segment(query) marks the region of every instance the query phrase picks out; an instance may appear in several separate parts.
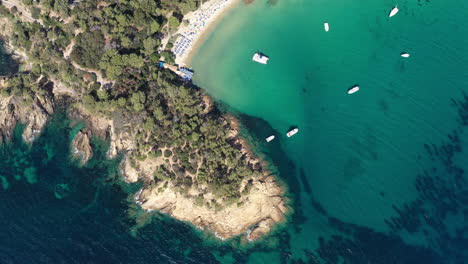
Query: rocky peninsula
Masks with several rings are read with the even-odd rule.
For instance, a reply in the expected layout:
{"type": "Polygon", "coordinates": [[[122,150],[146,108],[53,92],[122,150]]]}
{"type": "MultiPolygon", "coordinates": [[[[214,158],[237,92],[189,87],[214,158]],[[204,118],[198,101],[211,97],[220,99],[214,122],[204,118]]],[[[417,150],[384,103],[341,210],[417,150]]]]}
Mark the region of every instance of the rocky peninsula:
{"type": "Polygon", "coordinates": [[[89,1],[68,5],[57,4],[53,5],[11,1],[15,6],[0,5],[0,13],[3,17],[0,22],[8,45],[23,56],[23,63],[18,74],[2,80],[0,88],[0,132],[2,140],[8,140],[15,126],[20,123],[25,125],[23,137],[26,142],[32,142],[41,131],[54,111],[58,101],[67,102],[69,117],[75,120],[82,120],[87,124],[76,135],[70,147],[71,154],[85,164],[93,155],[91,140],[94,136],[109,140],[108,158],[123,154],[120,171],[127,182],[144,182],[134,199],[142,208],[149,211],[157,210],[216,234],[221,240],[244,234],[251,240],[257,239],[270,231],[276,223],[283,221],[288,210],[284,197],[284,190],[265,166],[249,149],[248,143],[239,137],[239,129],[234,118],[220,111],[203,91],[189,83],[185,83],[171,72],[157,67],[160,55],[170,59],[170,51],[157,51],[156,47],[171,28],[170,22],[197,7],[191,6],[165,6],[163,2],[101,1],[89,1]]]}

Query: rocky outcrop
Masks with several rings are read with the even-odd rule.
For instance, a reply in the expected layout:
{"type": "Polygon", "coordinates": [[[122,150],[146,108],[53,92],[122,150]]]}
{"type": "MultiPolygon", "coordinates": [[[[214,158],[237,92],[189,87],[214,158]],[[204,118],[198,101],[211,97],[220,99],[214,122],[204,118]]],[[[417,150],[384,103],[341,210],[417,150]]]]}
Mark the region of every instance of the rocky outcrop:
{"type": "Polygon", "coordinates": [[[92,157],[93,153],[92,148],[90,142],[91,131],[89,130],[84,129],[84,130],[79,131],[73,140],[71,145],[72,147],[72,154],[74,158],[79,159],[79,160],[82,165],[88,162],[92,157]]]}
{"type": "MultiPolygon", "coordinates": [[[[110,148],[108,155],[113,158],[119,153],[126,153],[121,164],[122,174],[128,182],[135,182],[141,180],[149,184],[145,184],[135,199],[144,210],[158,210],[180,220],[188,222],[203,229],[210,230],[220,238],[225,239],[244,234],[250,240],[255,240],[267,233],[279,222],[285,220],[284,216],[288,210],[283,197],[284,191],[274,177],[265,172],[262,176],[253,177],[245,180],[242,184],[243,189],[249,180],[249,192],[233,204],[226,206],[216,207],[224,202],[219,199],[204,186],[193,187],[186,193],[182,194],[172,182],[162,182],[156,185],[154,184],[153,173],[158,167],[169,159],[149,157],[143,160],[136,159],[132,154],[135,147],[135,129],[126,125],[115,127],[115,120],[96,115],[92,115],[82,108],[78,107],[71,111],[72,118],[86,120],[88,129],[81,129],[72,141],[72,155],[79,159],[83,164],[90,160],[93,154],[90,142],[92,134],[110,139],[110,148]],[[195,198],[204,195],[204,203],[197,204],[195,198]]],[[[11,137],[12,130],[18,122],[25,124],[23,137],[26,142],[31,142],[37,137],[47,121],[49,115],[53,113],[54,105],[51,97],[43,96],[36,96],[31,103],[27,104],[19,98],[11,97],[0,97],[0,134],[6,138],[11,137]]],[[[249,156],[250,163],[255,164],[260,162],[253,156],[249,156]]],[[[242,149],[243,154],[250,152],[246,147],[242,149]]]]}
{"type": "MultiPolygon", "coordinates": [[[[185,193],[181,193],[177,186],[171,182],[163,181],[156,185],[153,178],[153,173],[160,165],[166,163],[169,167],[173,165],[171,159],[161,157],[157,158],[148,157],[143,160],[137,159],[134,154],[136,146],[135,137],[138,128],[131,125],[130,121],[117,120],[102,116],[90,114],[85,108],[77,106],[71,112],[74,119],[78,118],[86,121],[89,128],[97,135],[110,139],[110,148],[108,152],[108,157],[114,157],[119,153],[125,153],[120,168],[122,174],[127,182],[135,182],[140,180],[146,183],[135,198],[142,208],[149,211],[158,210],[180,220],[189,222],[198,227],[212,232],[221,239],[227,239],[244,233],[249,240],[256,240],[269,232],[279,222],[283,221],[288,210],[283,196],[285,192],[274,176],[265,171],[263,175],[246,179],[241,185],[243,189],[249,181],[249,192],[233,204],[228,206],[218,206],[224,203],[221,199],[212,194],[206,186],[193,187],[185,193]],[[204,195],[204,203],[196,204],[196,197],[204,195]]],[[[235,141],[242,145],[241,151],[252,166],[260,166],[260,160],[254,156],[249,149],[246,142],[236,137],[235,141]]],[[[239,126],[231,116],[229,119],[232,129],[227,132],[234,137],[238,136],[239,126]]]]}
{"type": "MultiPolygon", "coordinates": [[[[110,148],[108,152],[108,157],[114,157],[119,153],[125,153],[121,166],[121,172],[127,182],[134,182],[141,180],[146,183],[135,198],[142,208],[146,210],[158,210],[180,220],[189,222],[203,229],[210,230],[220,238],[225,239],[246,233],[248,239],[255,240],[269,232],[279,222],[285,220],[284,216],[288,210],[283,197],[284,191],[276,179],[265,171],[263,175],[246,179],[242,186],[246,186],[249,180],[250,190],[247,195],[243,195],[236,203],[228,206],[215,206],[223,203],[222,199],[218,199],[203,186],[192,187],[187,193],[181,193],[173,183],[164,181],[155,186],[152,173],[163,163],[172,163],[171,159],[148,157],[142,160],[135,157],[134,153],[136,146],[135,137],[138,128],[131,125],[130,121],[117,118],[111,119],[107,117],[91,114],[82,107],[78,106],[72,112],[72,117],[86,120],[88,127],[97,135],[110,139],[110,148]],[[204,203],[197,204],[195,198],[204,195],[204,203]],[[205,201],[214,201],[209,203],[205,201]]],[[[238,139],[242,146],[242,153],[246,155],[249,162],[254,166],[260,166],[260,162],[250,151],[246,142],[238,139]]],[[[237,136],[238,129],[234,123],[232,131],[228,131],[233,137],[237,136]]]]}
{"type": "MultiPolygon", "coordinates": [[[[270,232],[275,224],[284,220],[287,209],[282,196],[284,192],[272,175],[261,179],[257,179],[253,181],[253,186],[249,194],[241,198],[238,203],[223,208],[219,210],[206,205],[196,205],[193,197],[197,197],[199,193],[196,189],[189,191],[189,196],[176,192],[174,186],[170,185],[165,188],[162,184],[157,186],[145,186],[136,198],[143,209],[150,210],[159,210],[172,216],[180,220],[189,222],[203,229],[211,230],[219,238],[224,239],[243,234],[248,234],[247,238],[251,240],[255,240],[270,232]]],[[[205,192],[205,197],[215,199],[205,192]]]]}
{"type": "Polygon", "coordinates": [[[114,124],[114,120],[103,116],[97,115],[93,115],[83,107],[77,104],[71,111],[69,116],[73,119],[82,120],[86,121],[87,125],[93,132],[97,136],[110,139],[110,144],[108,152],[109,159],[116,157],[118,153],[123,152],[131,152],[135,147],[135,143],[134,139],[136,131],[132,126],[131,128],[131,123],[121,122],[119,123],[126,123],[118,127],[114,124]]]}
{"type": "Polygon", "coordinates": [[[138,181],[140,174],[140,173],[137,168],[133,167],[131,163],[131,154],[128,155],[127,154],[121,164],[121,170],[122,175],[128,183],[134,183],[138,181]]]}
{"type": "Polygon", "coordinates": [[[27,101],[23,98],[18,96],[10,96],[6,97],[0,96],[0,136],[5,139],[9,139],[15,126],[19,123],[26,125],[22,136],[25,142],[30,143],[39,135],[47,121],[49,116],[54,112],[54,102],[51,96],[35,94],[31,101],[27,101]]]}

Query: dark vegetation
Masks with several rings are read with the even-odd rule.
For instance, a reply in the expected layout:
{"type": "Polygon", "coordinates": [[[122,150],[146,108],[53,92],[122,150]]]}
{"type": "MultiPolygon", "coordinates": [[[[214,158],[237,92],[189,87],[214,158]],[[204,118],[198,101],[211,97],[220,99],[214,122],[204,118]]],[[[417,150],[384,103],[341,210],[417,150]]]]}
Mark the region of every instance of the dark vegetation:
{"type": "Polygon", "coordinates": [[[78,62],[85,67],[90,68],[97,68],[104,52],[104,36],[100,31],[96,30],[91,32],[85,32],[77,35],[76,40],[75,47],[72,52],[71,55],[72,60],[78,62]]]}
{"type": "Polygon", "coordinates": [[[167,51],[158,52],[158,47],[166,29],[174,26],[181,21],[182,14],[196,8],[195,1],[149,0],[83,1],[69,5],[66,0],[44,0],[39,3],[25,1],[39,19],[32,23],[20,21],[18,13],[14,14],[0,4],[0,16],[9,18],[14,26],[14,33],[10,38],[12,45],[26,52],[33,67],[27,74],[11,82],[17,84],[1,92],[8,94],[22,94],[31,95],[39,91],[33,80],[42,75],[53,81],[58,81],[78,92],[80,101],[90,112],[103,114],[111,118],[118,116],[137,130],[136,137],[138,150],[134,157],[138,161],[163,156],[178,161],[176,166],[166,164],[154,172],[154,182],[171,180],[184,188],[200,183],[208,185],[213,192],[231,202],[241,196],[239,183],[244,179],[259,175],[261,167],[254,168],[247,163],[240,150],[241,145],[228,135],[229,122],[216,111],[206,112],[201,91],[190,84],[184,83],[171,72],[159,68],[156,63],[162,54],[168,61],[173,60],[173,54],[167,51]],[[91,70],[97,71],[113,83],[104,85],[91,70]],[[70,58],[64,58],[64,52],[71,43],[75,43],[70,58]],[[162,147],[171,148],[171,153],[161,152],[162,147]],[[87,71],[82,71],[72,65],[72,61],[87,71]],[[186,175],[197,175],[188,181],[186,175]],[[30,76],[26,83],[24,76],[30,76]]]}

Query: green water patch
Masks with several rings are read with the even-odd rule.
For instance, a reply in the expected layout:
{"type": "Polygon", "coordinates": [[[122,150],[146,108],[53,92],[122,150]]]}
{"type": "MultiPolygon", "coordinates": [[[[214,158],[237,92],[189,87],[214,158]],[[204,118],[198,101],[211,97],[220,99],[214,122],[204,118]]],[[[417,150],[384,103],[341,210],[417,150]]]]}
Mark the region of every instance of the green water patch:
{"type": "MultiPolygon", "coordinates": [[[[82,170],[98,173],[102,173],[103,178],[111,175],[113,180],[119,179],[118,168],[120,157],[115,159],[106,159],[106,153],[109,143],[97,138],[92,138],[92,147],[97,159],[91,159],[81,171],[79,162],[70,159],[70,145],[77,132],[83,127],[83,123],[69,120],[65,109],[59,109],[57,114],[54,114],[47,123],[40,136],[30,146],[23,141],[22,135],[24,130],[24,125],[19,124],[14,129],[11,138],[3,143],[0,147],[0,155],[5,158],[0,159],[0,168],[2,172],[2,178],[3,186],[7,187],[15,182],[23,182],[36,185],[37,184],[48,189],[57,199],[62,199],[74,193],[81,183],[80,175],[84,173],[82,170]]],[[[102,181],[101,177],[95,180],[102,181]]]]}
{"type": "Polygon", "coordinates": [[[37,178],[36,169],[35,167],[29,167],[24,169],[24,177],[27,181],[28,183],[33,184],[37,182],[37,178]]]}
{"type": "Polygon", "coordinates": [[[4,182],[11,182],[13,179],[17,181],[24,179],[31,183],[36,183],[35,171],[34,167],[31,167],[32,161],[30,157],[30,149],[28,145],[23,142],[22,138],[22,134],[24,130],[24,125],[17,125],[13,131],[11,141],[2,144],[0,148],[0,154],[6,158],[0,159],[0,166],[3,176],[4,182]]]}
{"type": "Polygon", "coordinates": [[[9,187],[9,183],[6,177],[0,175],[0,179],[3,190],[7,190],[9,187]]]}
{"type": "Polygon", "coordinates": [[[55,197],[58,199],[62,199],[67,196],[70,192],[71,191],[69,186],[70,185],[66,184],[58,183],[60,184],[56,184],[54,192],[55,197]]]}

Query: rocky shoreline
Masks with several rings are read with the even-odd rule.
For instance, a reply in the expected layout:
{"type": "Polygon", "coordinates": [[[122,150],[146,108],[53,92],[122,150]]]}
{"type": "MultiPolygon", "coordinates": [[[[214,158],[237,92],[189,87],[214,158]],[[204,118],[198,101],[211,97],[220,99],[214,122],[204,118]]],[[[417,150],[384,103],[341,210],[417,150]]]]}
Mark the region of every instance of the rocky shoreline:
{"type": "MultiPolygon", "coordinates": [[[[224,240],[240,235],[244,235],[251,241],[258,239],[272,230],[275,225],[285,220],[285,216],[288,212],[288,206],[283,197],[285,192],[283,187],[277,182],[275,177],[268,170],[259,177],[243,181],[241,188],[243,191],[249,185],[250,193],[240,198],[240,202],[221,208],[210,208],[203,205],[197,205],[196,198],[202,193],[208,200],[215,199],[215,195],[209,192],[207,187],[191,188],[186,195],[177,191],[177,187],[171,180],[155,184],[152,178],[154,170],[165,161],[161,158],[147,158],[143,161],[136,160],[132,157],[135,146],[135,142],[131,139],[136,134],[128,126],[116,127],[114,121],[102,116],[92,115],[85,109],[81,107],[75,107],[71,112],[72,118],[85,120],[95,135],[110,138],[110,148],[108,152],[109,158],[114,157],[119,153],[126,153],[121,163],[121,173],[127,183],[133,183],[139,181],[145,182],[144,186],[135,194],[135,202],[140,205],[142,209],[149,211],[156,210],[169,215],[179,220],[191,223],[201,229],[210,231],[219,238],[224,240]]],[[[230,133],[242,146],[242,151],[251,163],[258,167],[262,162],[250,151],[246,141],[238,137],[238,127],[234,128],[237,121],[234,117],[228,117],[233,127],[230,133]]]]}
{"type": "MultiPolygon", "coordinates": [[[[208,121],[224,136],[216,138],[224,145],[215,145],[210,149],[198,150],[195,145],[190,153],[183,153],[183,147],[191,144],[190,138],[179,145],[170,143],[155,144],[149,147],[145,146],[148,138],[155,137],[154,131],[141,129],[143,122],[142,115],[130,111],[124,112],[116,108],[105,115],[87,108],[81,90],[86,88],[77,85],[73,86],[59,75],[50,76],[29,74],[32,62],[28,60],[28,54],[19,49],[16,54],[21,57],[23,73],[22,78],[3,79],[0,84],[0,143],[9,140],[15,127],[19,124],[24,124],[23,140],[30,144],[38,137],[49,119],[54,113],[60,101],[65,100],[70,120],[83,120],[86,124],[75,136],[70,145],[70,156],[84,165],[94,156],[90,138],[95,136],[109,141],[108,157],[113,158],[120,154],[124,154],[120,165],[122,177],[129,183],[141,181],[144,185],[135,197],[135,201],[146,211],[158,210],[182,221],[188,222],[201,229],[208,230],[221,240],[243,235],[249,240],[256,240],[268,233],[280,222],[285,220],[289,209],[284,198],[284,189],[266,168],[263,162],[254,155],[246,141],[239,136],[240,127],[236,118],[221,114],[209,96],[204,93],[193,93],[195,105],[190,107],[202,109],[197,115],[209,116],[208,121]],[[227,186],[235,190],[235,195],[216,194],[217,189],[198,179],[198,172],[204,169],[206,158],[217,153],[229,153],[211,150],[230,149],[229,155],[216,160],[216,165],[222,165],[217,172],[220,178],[236,177],[240,180],[231,185],[229,179],[216,187],[223,188],[227,186]],[[165,168],[167,173],[175,177],[158,178],[154,175],[161,167],[165,168]],[[192,169],[182,170],[180,164],[183,154],[192,169]],[[244,168],[239,175],[233,173],[233,169],[237,166],[244,168]],[[34,89],[23,89],[25,85],[33,85],[34,89]],[[228,165],[232,160],[241,162],[228,165]],[[16,83],[8,84],[13,79],[16,83]],[[199,153],[208,150],[212,152],[199,153]],[[184,184],[180,185],[181,178],[184,184]],[[10,86],[14,86],[14,92],[10,86]]],[[[4,34],[13,30],[7,19],[0,19],[0,26],[5,29],[4,34]]],[[[166,120],[166,123],[179,122],[181,116],[175,115],[172,119],[166,120]]],[[[197,130],[198,138],[205,132],[201,130],[197,130]]],[[[175,104],[169,97],[168,104],[175,104]]],[[[214,140],[207,143],[219,143],[214,140]]],[[[187,95],[186,100],[193,99],[187,95]]]]}
{"type": "Polygon", "coordinates": [[[54,113],[54,101],[50,96],[46,95],[43,96],[37,95],[30,102],[22,98],[14,96],[7,96],[9,97],[0,96],[0,142],[11,138],[14,128],[20,123],[25,125],[24,131],[22,136],[24,141],[31,144],[40,133],[44,127],[50,115],[54,113]]]}
{"type": "MultiPolygon", "coordinates": [[[[130,123],[126,125],[116,126],[114,120],[101,116],[92,114],[76,102],[69,112],[70,119],[86,121],[86,126],[77,133],[71,144],[71,156],[80,160],[81,165],[90,160],[93,154],[90,142],[91,136],[96,136],[110,140],[110,147],[108,153],[109,158],[113,158],[119,153],[126,153],[121,163],[121,173],[127,182],[143,181],[145,184],[135,197],[135,201],[144,209],[149,211],[158,210],[182,221],[188,222],[202,229],[212,231],[218,238],[225,239],[244,234],[250,240],[258,239],[268,232],[278,223],[285,220],[285,215],[289,211],[283,198],[284,190],[272,175],[268,171],[264,171],[261,176],[244,180],[241,185],[241,190],[249,188],[249,193],[242,196],[238,202],[221,208],[215,208],[197,204],[195,200],[202,193],[209,201],[218,199],[204,186],[190,189],[187,194],[180,193],[173,182],[167,181],[154,184],[153,175],[154,170],[165,161],[161,158],[147,158],[143,161],[136,160],[132,155],[136,147],[134,142],[135,132],[130,123]]],[[[45,126],[48,119],[54,112],[55,104],[54,93],[34,97],[31,103],[27,103],[24,99],[13,96],[6,97],[0,96],[0,133],[2,139],[9,140],[15,126],[20,123],[25,125],[23,139],[28,143],[32,143],[45,126]]],[[[232,129],[228,132],[234,140],[242,146],[241,151],[252,166],[260,166],[261,161],[252,154],[246,142],[238,137],[238,128],[234,117],[229,117],[232,129]]]]}

